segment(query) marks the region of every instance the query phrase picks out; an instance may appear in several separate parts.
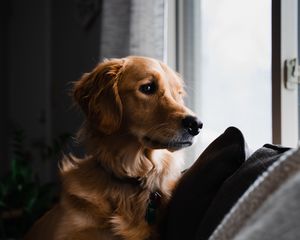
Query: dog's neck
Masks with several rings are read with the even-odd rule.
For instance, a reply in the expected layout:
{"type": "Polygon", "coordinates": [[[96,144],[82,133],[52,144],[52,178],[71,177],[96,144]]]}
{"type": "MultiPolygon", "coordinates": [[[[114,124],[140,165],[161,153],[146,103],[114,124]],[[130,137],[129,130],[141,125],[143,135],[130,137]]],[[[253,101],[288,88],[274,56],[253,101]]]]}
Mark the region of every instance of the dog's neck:
{"type": "Polygon", "coordinates": [[[128,178],[137,178],[141,179],[145,177],[152,170],[156,167],[153,159],[153,155],[155,150],[144,147],[138,140],[136,137],[129,133],[128,134],[120,133],[119,132],[109,135],[93,131],[88,128],[84,128],[78,133],[82,136],[85,136],[85,138],[81,140],[85,143],[87,150],[88,154],[92,156],[108,171],[113,173],[117,177],[121,179],[128,178]]]}
{"type": "MultiPolygon", "coordinates": [[[[183,163],[182,151],[171,152],[163,149],[150,149],[143,146],[133,134],[116,133],[109,135],[102,134],[93,129],[89,128],[85,126],[79,131],[78,135],[79,139],[85,144],[88,153],[91,159],[100,163],[102,168],[109,174],[113,174],[117,179],[136,179],[151,192],[159,190],[166,196],[171,194],[172,184],[176,182],[180,175],[183,163]]],[[[138,181],[133,180],[134,183],[138,181]]]]}

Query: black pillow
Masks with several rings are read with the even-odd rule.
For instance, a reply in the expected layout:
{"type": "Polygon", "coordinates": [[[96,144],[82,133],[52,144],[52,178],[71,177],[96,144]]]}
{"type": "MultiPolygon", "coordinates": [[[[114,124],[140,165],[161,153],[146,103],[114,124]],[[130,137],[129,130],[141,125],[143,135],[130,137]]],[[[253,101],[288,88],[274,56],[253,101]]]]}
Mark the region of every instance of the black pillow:
{"type": "Polygon", "coordinates": [[[194,239],[197,229],[211,203],[224,181],[230,176],[242,165],[245,160],[245,142],[242,133],[236,128],[230,127],[212,143],[205,150],[189,170],[184,173],[174,192],[165,218],[161,227],[161,233],[162,239],[168,240],[187,239],[194,239]]]}
{"type": "Polygon", "coordinates": [[[188,238],[193,239],[201,240],[208,239],[211,234],[220,223],[224,217],[230,210],[237,201],[242,195],[257,178],[259,176],[282,155],[283,151],[284,152],[290,149],[274,145],[266,144],[247,159],[239,169],[229,178],[225,181],[207,210],[204,217],[198,223],[196,238],[188,238]]]}

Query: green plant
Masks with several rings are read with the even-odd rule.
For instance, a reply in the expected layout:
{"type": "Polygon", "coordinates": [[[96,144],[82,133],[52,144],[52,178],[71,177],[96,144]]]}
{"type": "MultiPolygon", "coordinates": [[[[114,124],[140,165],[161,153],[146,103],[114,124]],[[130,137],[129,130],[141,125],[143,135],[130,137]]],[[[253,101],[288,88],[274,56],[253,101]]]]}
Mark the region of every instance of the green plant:
{"type": "MultiPolygon", "coordinates": [[[[34,171],[32,166],[33,150],[24,149],[24,133],[21,131],[16,131],[13,138],[12,147],[12,154],[10,164],[10,170],[7,175],[6,175],[0,179],[0,239],[20,239],[33,223],[40,216],[55,203],[57,190],[56,184],[52,183],[41,183],[41,182],[38,176],[34,171]]],[[[66,139],[66,135],[62,138],[64,139],[56,140],[54,146],[39,146],[37,150],[42,152],[42,157],[46,158],[53,154],[61,150],[61,145],[66,139]]]]}

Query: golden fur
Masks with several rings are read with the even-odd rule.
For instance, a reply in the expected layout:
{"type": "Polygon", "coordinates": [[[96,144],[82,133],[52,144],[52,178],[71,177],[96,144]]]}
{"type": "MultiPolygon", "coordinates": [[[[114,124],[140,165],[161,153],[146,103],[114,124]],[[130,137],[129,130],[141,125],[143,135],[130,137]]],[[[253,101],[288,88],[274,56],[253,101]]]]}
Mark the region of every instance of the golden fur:
{"type": "Polygon", "coordinates": [[[182,160],[180,151],[175,151],[192,144],[193,136],[187,135],[186,131],[182,130],[182,120],[185,116],[194,114],[183,104],[183,83],[180,77],[166,65],[160,61],[149,58],[132,56],[127,58],[106,60],[98,65],[91,73],[87,73],[78,81],[74,85],[73,93],[75,101],[82,109],[87,117],[78,134],[79,139],[86,145],[88,156],[84,159],[78,159],[73,156],[65,156],[60,165],[60,171],[62,182],[62,192],[60,202],[37,222],[30,231],[25,239],[62,240],[85,240],[89,239],[98,240],[134,240],[155,239],[159,238],[155,234],[155,225],[149,225],[145,219],[145,215],[149,201],[150,192],[158,191],[162,197],[159,213],[164,208],[180,175],[182,160]],[[141,91],[141,86],[154,83],[156,89],[154,93],[146,94],[141,91]],[[139,179],[140,184],[131,184],[128,179],[139,179]]]}

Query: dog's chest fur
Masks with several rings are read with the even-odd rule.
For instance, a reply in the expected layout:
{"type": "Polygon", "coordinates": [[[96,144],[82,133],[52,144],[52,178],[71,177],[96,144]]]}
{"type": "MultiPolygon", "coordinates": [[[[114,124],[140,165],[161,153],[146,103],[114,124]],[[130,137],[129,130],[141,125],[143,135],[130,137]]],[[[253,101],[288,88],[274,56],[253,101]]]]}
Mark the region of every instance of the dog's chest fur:
{"type": "MultiPolygon", "coordinates": [[[[172,153],[166,150],[156,150],[151,152],[149,167],[146,174],[140,179],[140,184],[132,182],[114,175],[114,173],[104,167],[98,159],[92,158],[84,160],[76,160],[70,164],[74,166],[64,167],[69,170],[62,173],[64,193],[62,199],[61,204],[64,209],[68,209],[67,217],[75,229],[86,229],[95,228],[107,235],[111,235],[111,239],[116,239],[112,236],[120,236],[124,239],[136,240],[134,239],[148,239],[153,233],[155,226],[149,225],[145,217],[149,203],[149,197],[154,191],[158,191],[161,196],[161,208],[163,209],[169,198],[172,190],[179,176],[182,162],[180,152],[172,153]]],[[[146,166],[138,166],[143,168],[146,166]]]]}

